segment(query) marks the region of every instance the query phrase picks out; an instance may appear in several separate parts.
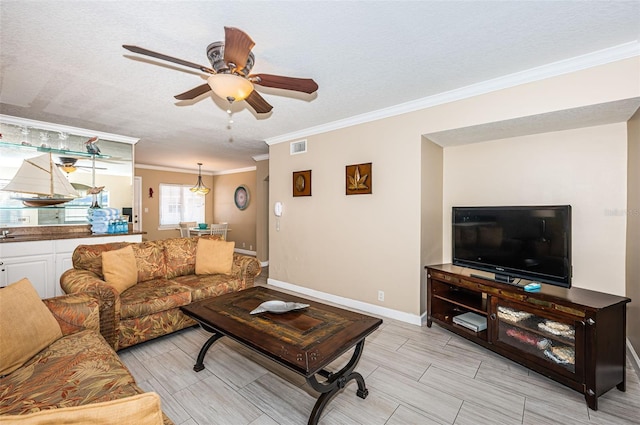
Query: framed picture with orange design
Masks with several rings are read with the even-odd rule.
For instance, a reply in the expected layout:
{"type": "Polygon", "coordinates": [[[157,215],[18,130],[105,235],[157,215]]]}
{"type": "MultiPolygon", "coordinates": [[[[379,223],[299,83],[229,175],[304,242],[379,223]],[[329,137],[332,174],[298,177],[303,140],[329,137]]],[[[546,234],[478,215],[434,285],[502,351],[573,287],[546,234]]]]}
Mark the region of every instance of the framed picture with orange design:
{"type": "Polygon", "coordinates": [[[293,197],[304,196],[311,196],[311,170],[301,171],[293,172],[293,197]]]}
{"type": "Polygon", "coordinates": [[[364,164],[346,165],[346,195],[368,194],[372,194],[372,163],[362,163],[364,164]]]}

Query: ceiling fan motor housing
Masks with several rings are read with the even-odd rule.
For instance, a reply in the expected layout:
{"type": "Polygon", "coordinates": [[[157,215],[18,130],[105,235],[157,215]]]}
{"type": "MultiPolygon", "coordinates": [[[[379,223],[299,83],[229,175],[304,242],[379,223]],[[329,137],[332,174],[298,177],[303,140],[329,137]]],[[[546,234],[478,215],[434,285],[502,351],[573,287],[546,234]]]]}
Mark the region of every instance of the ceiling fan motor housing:
{"type": "Polygon", "coordinates": [[[62,165],[67,166],[74,166],[77,161],[77,158],[60,156],[58,157],[62,164],[62,165]]]}
{"type": "Polygon", "coordinates": [[[248,76],[255,63],[255,58],[252,52],[249,53],[246,63],[243,69],[239,70],[235,67],[235,64],[227,64],[224,60],[224,42],[218,41],[210,44],[207,48],[207,56],[214,70],[218,73],[234,73],[245,77],[248,76]]]}

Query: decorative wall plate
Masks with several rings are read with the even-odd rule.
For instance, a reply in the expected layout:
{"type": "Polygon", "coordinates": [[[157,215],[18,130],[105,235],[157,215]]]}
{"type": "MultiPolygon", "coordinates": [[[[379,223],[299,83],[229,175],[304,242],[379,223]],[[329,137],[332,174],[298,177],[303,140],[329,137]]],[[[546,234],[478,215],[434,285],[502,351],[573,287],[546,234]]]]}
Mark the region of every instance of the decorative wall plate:
{"type": "Polygon", "coordinates": [[[293,197],[302,196],[311,196],[311,170],[307,170],[303,171],[299,171],[293,172],[293,197]]]}
{"type": "Polygon", "coordinates": [[[236,188],[234,195],[234,201],[236,206],[239,210],[243,210],[247,208],[249,204],[250,197],[248,188],[245,185],[241,185],[236,188]]]}

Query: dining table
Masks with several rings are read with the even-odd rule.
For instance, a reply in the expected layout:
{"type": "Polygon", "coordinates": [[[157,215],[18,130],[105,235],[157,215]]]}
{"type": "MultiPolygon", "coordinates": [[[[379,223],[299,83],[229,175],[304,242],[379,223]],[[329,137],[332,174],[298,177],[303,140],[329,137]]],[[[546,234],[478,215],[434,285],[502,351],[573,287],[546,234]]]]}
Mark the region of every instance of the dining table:
{"type": "MultiPolygon", "coordinates": [[[[208,227],[204,229],[197,227],[191,227],[190,226],[189,231],[192,236],[199,236],[206,235],[210,234],[210,227],[208,227]]],[[[227,232],[230,232],[231,230],[230,228],[226,228],[227,232]]]]}

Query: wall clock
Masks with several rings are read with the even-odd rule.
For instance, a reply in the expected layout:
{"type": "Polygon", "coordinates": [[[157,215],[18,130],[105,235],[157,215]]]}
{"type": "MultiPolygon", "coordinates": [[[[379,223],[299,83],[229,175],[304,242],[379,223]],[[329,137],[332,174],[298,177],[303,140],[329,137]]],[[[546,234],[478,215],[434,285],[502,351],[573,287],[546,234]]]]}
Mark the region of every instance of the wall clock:
{"type": "Polygon", "coordinates": [[[245,185],[241,185],[236,188],[234,195],[234,201],[236,206],[239,210],[243,210],[247,208],[249,204],[249,190],[245,185]]]}

